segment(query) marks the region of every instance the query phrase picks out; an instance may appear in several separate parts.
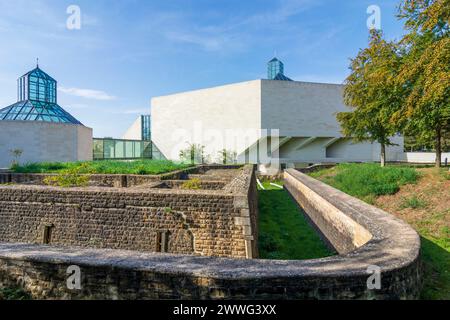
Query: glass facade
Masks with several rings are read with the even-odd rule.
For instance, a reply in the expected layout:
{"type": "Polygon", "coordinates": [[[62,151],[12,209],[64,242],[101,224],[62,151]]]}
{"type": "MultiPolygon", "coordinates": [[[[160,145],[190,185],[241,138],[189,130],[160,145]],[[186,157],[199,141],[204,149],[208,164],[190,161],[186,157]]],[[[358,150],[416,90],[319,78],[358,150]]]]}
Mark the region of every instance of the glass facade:
{"type": "Polygon", "coordinates": [[[275,78],[279,73],[284,74],[284,65],[281,61],[276,58],[274,58],[268,62],[268,79],[270,80],[274,80],[275,78]]]}
{"type": "Polygon", "coordinates": [[[151,128],[150,115],[142,115],[141,118],[142,125],[141,126],[142,130],[141,137],[142,135],[142,140],[149,141],[151,140],[151,128]]]}
{"type": "Polygon", "coordinates": [[[165,158],[156,146],[151,141],[135,140],[114,139],[110,138],[93,138],[93,152],[94,160],[121,160],[144,159],[149,159],[164,160],[165,158]]]}
{"type": "Polygon", "coordinates": [[[284,75],[284,65],[281,61],[276,58],[274,58],[268,62],[268,79],[271,80],[275,80],[292,81],[292,80],[284,75]]]}
{"type": "Polygon", "coordinates": [[[18,102],[12,105],[0,110],[0,120],[42,121],[46,122],[82,124],[57,104],[57,82],[38,67],[18,79],[17,83],[18,93],[18,102]]]}

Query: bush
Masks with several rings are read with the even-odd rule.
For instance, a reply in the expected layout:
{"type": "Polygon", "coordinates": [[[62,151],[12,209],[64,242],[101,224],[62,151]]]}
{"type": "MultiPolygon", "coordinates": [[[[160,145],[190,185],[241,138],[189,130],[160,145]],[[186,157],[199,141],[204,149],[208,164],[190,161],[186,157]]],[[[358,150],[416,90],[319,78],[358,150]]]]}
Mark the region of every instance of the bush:
{"type": "Polygon", "coordinates": [[[89,176],[76,174],[72,173],[61,173],[56,176],[50,177],[44,179],[44,183],[51,186],[58,186],[67,188],[70,187],[84,187],[88,185],[89,183],[89,176]]]}
{"type": "Polygon", "coordinates": [[[425,201],[420,199],[416,196],[412,196],[414,197],[404,199],[402,205],[401,203],[401,207],[402,209],[409,208],[415,209],[422,208],[426,207],[427,205],[425,201]]]}
{"type": "Polygon", "coordinates": [[[193,178],[193,179],[188,180],[182,184],[181,188],[184,189],[192,190],[196,190],[201,189],[201,180],[197,178],[193,178]]]}
{"type": "Polygon", "coordinates": [[[81,166],[64,170],[56,176],[44,178],[44,183],[52,186],[69,187],[83,187],[88,185],[90,180],[89,169],[87,165],[83,164],[81,166]]]}

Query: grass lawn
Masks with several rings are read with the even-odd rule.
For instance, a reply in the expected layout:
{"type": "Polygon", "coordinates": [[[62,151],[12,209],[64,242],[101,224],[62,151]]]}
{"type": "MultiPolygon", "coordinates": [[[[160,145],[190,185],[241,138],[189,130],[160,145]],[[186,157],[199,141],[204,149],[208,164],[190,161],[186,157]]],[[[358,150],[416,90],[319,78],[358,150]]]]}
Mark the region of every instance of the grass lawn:
{"type": "Polygon", "coordinates": [[[389,194],[394,194],[399,191],[400,186],[410,183],[415,183],[419,177],[419,173],[414,168],[399,166],[387,167],[383,170],[378,164],[341,164],[335,167],[311,173],[310,176],[317,178],[330,185],[351,195],[359,198],[369,203],[373,204],[377,196],[389,194]]]}
{"type": "Polygon", "coordinates": [[[408,222],[421,235],[422,249],[422,260],[424,264],[424,287],[422,293],[422,299],[450,299],[450,174],[446,168],[438,169],[431,167],[422,167],[390,166],[383,168],[376,164],[343,164],[330,169],[322,170],[309,174],[343,191],[378,207],[408,222]],[[379,187],[383,182],[383,176],[388,187],[379,187]]]}
{"type": "Polygon", "coordinates": [[[105,160],[103,161],[73,162],[64,163],[60,162],[50,163],[51,162],[38,163],[34,163],[23,165],[16,165],[11,168],[15,173],[59,173],[67,171],[71,171],[81,174],[136,174],[140,175],[149,174],[159,174],[186,168],[193,166],[189,164],[176,163],[171,161],[161,160],[143,160],[127,161],[105,160]]]}
{"type": "MultiPolygon", "coordinates": [[[[280,259],[284,260],[293,259],[311,259],[329,256],[335,254],[327,248],[313,228],[309,224],[301,210],[290,196],[287,191],[273,186],[268,182],[264,182],[263,185],[266,190],[259,189],[259,248],[260,258],[267,259],[280,259]]],[[[282,186],[282,182],[274,182],[278,184],[282,186]]]]}

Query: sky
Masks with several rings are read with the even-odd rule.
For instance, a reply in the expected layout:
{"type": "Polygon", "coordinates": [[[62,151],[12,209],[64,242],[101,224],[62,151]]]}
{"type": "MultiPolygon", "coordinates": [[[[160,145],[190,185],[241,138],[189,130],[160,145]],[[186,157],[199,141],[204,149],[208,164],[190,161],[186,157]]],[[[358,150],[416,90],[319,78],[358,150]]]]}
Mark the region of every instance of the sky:
{"type": "Polygon", "coordinates": [[[391,0],[96,0],[0,0],[0,109],[17,101],[16,79],[35,67],[39,57],[39,67],[58,81],[58,103],[85,125],[94,129],[94,136],[120,138],[139,115],[150,113],[150,98],[158,96],[238,82],[266,78],[266,63],[275,55],[285,63],[285,75],[298,81],[342,83],[348,74],[349,61],[368,43],[367,8],[376,4],[381,10],[381,27],[387,39],[399,39],[404,32],[402,22],[396,18],[398,1],[391,0]],[[79,7],[81,20],[80,29],[68,28],[67,21],[73,22],[73,11],[67,11],[72,4],[79,7]]]}

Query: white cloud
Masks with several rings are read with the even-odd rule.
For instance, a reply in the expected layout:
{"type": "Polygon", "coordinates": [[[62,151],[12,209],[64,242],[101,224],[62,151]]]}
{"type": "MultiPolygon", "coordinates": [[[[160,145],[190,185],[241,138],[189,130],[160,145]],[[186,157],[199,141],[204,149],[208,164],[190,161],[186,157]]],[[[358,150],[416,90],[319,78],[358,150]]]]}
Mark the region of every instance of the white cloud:
{"type": "Polygon", "coordinates": [[[110,95],[103,91],[87,89],[58,87],[58,91],[59,91],[69,95],[85,98],[87,99],[100,100],[107,101],[114,100],[117,98],[114,96],[110,95]]]}

